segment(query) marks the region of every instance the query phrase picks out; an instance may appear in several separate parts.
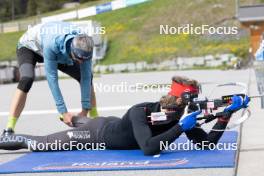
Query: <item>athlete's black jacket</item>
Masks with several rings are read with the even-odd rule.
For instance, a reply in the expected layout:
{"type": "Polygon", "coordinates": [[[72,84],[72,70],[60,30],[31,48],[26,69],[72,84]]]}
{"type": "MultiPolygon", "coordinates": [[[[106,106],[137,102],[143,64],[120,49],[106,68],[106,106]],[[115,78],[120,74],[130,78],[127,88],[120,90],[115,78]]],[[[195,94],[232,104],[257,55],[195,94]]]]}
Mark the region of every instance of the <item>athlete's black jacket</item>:
{"type": "MultiPolygon", "coordinates": [[[[130,149],[139,148],[143,151],[145,155],[151,155],[156,154],[160,152],[160,141],[171,143],[180,136],[183,132],[177,121],[175,121],[165,125],[159,125],[155,126],[148,123],[146,116],[151,112],[160,112],[160,106],[159,101],[155,103],[144,103],[136,105],[129,109],[122,119],[116,119],[106,124],[103,130],[103,138],[106,143],[107,148],[112,149],[130,149]]],[[[196,143],[200,143],[203,141],[207,141],[211,143],[217,143],[223,133],[222,131],[211,131],[208,135],[204,130],[197,126],[191,130],[185,132],[188,138],[196,143]]],[[[225,129],[227,123],[218,121],[214,126],[213,129],[225,129]]]]}
{"type": "MultiPolygon", "coordinates": [[[[183,131],[177,121],[175,121],[165,125],[151,125],[147,120],[147,116],[152,112],[160,112],[160,104],[156,102],[154,103],[142,103],[131,107],[121,119],[116,117],[99,117],[95,119],[91,119],[85,118],[87,122],[79,127],[69,130],[52,134],[47,136],[14,135],[12,140],[8,140],[7,137],[0,137],[0,149],[13,150],[24,148],[28,148],[28,141],[33,141],[45,143],[51,143],[58,139],[63,143],[69,143],[71,140],[76,140],[80,143],[105,143],[105,147],[108,149],[136,149],[140,148],[144,153],[146,155],[152,155],[160,153],[160,142],[166,142],[171,143],[181,135],[183,131]],[[80,137],[80,131],[89,131],[89,138],[84,137],[80,137]],[[20,136],[24,138],[23,142],[19,141],[15,142],[14,137],[18,136],[20,136]],[[73,134],[69,136],[69,133],[78,133],[79,137],[75,139],[73,134]]],[[[224,131],[213,131],[215,130],[226,129],[227,122],[223,122],[217,121],[213,128],[213,130],[207,134],[204,130],[197,126],[191,130],[185,132],[188,138],[196,143],[200,143],[203,141],[208,141],[208,143],[217,143],[224,131]]],[[[74,120],[78,122],[78,118],[74,120]]],[[[82,116],[80,119],[85,119],[82,116]]]]}

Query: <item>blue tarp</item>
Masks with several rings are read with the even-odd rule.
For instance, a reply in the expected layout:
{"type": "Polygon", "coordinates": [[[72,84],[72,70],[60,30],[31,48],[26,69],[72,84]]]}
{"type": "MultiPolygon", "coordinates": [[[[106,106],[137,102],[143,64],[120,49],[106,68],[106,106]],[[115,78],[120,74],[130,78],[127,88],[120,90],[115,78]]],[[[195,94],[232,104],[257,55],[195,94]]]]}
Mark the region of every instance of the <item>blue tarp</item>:
{"type": "MultiPolygon", "coordinates": [[[[211,168],[226,167],[231,168],[235,166],[236,150],[229,150],[231,149],[235,149],[237,138],[237,132],[225,132],[219,143],[228,146],[234,146],[226,150],[185,150],[170,150],[162,152],[159,156],[144,156],[141,150],[115,150],[93,151],[74,151],[52,152],[35,152],[27,154],[13,161],[0,165],[0,173],[42,172],[64,172],[71,171],[116,170],[162,169],[194,168],[211,168]]],[[[178,143],[183,143],[187,141],[186,137],[181,137],[174,142],[178,143]]]]}

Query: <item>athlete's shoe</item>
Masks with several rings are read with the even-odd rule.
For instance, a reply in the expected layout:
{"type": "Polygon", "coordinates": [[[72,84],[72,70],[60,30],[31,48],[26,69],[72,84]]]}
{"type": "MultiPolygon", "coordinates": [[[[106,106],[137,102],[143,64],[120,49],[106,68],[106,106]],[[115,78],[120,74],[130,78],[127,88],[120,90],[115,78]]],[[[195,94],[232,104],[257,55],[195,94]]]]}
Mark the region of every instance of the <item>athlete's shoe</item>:
{"type": "Polygon", "coordinates": [[[15,134],[14,133],[13,129],[9,128],[8,129],[4,129],[2,135],[3,136],[7,136],[15,134]]]}

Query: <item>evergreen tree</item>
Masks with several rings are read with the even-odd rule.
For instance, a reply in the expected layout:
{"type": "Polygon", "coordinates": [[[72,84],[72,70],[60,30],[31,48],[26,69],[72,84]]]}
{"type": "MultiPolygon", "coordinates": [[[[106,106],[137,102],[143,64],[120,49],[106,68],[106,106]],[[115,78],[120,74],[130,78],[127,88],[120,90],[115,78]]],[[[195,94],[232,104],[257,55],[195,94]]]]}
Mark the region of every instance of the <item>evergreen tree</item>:
{"type": "Polygon", "coordinates": [[[32,16],[37,14],[37,5],[36,0],[28,0],[27,5],[27,14],[28,16],[32,16]]]}

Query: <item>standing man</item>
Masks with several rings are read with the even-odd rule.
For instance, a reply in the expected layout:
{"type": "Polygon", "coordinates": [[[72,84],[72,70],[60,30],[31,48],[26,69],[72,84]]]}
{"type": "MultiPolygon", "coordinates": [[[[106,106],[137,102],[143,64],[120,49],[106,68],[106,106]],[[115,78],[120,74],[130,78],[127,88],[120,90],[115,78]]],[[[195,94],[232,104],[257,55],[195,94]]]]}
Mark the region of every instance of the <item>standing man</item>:
{"type": "Polygon", "coordinates": [[[4,131],[5,136],[6,135],[14,133],[14,130],[17,120],[24,108],[28,92],[32,86],[35,77],[34,70],[37,62],[41,63],[44,62],[45,67],[46,77],[58,111],[62,116],[65,124],[72,126],[71,120],[73,115],[67,108],[60,90],[58,82],[58,70],[59,70],[69,75],[80,83],[81,91],[81,97],[82,111],[78,114],[86,117],[90,110],[90,116],[97,116],[95,98],[92,83],[92,64],[93,48],[94,44],[92,38],[85,34],[81,28],[71,23],[61,22],[52,22],[50,23],[40,24],[28,29],[28,30],[19,40],[17,48],[17,54],[20,76],[20,80],[11,104],[7,127],[4,131]],[[92,109],[91,103],[94,105],[92,109]]]}

